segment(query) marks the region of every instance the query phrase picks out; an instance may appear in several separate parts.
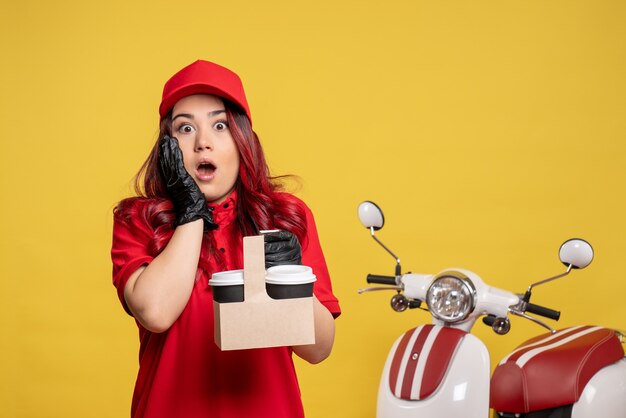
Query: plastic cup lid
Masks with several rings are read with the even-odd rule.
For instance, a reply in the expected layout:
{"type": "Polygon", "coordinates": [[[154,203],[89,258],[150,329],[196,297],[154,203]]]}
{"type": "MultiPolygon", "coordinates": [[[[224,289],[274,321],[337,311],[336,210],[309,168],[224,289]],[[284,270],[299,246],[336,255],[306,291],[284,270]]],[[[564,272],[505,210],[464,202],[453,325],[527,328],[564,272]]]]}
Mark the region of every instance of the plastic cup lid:
{"type": "Polygon", "coordinates": [[[284,285],[295,285],[311,283],[316,281],[316,277],[312,272],[311,267],[299,265],[280,265],[268,268],[267,270],[266,283],[284,285]]]}
{"type": "Polygon", "coordinates": [[[221,286],[244,285],[243,268],[238,270],[234,270],[218,272],[212,274],[212,277],[209,281],[209,285],[214,286],[221,286]]]}

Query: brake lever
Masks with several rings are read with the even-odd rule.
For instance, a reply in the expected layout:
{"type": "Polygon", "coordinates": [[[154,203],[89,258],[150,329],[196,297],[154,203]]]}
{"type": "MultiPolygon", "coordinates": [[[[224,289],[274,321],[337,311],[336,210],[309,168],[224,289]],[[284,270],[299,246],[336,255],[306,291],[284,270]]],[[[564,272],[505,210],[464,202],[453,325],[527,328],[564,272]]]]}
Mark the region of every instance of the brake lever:
{"type": "Polygon", "coordinates": [[[548,325],[542,321],[531,316],[521,311],[516,310],[511,308],[508,308],[509,312],[514,315],[522,317],[531,321],[549,330],[552,334],[556,333],[556,330],[552,328],[548,325]]]}

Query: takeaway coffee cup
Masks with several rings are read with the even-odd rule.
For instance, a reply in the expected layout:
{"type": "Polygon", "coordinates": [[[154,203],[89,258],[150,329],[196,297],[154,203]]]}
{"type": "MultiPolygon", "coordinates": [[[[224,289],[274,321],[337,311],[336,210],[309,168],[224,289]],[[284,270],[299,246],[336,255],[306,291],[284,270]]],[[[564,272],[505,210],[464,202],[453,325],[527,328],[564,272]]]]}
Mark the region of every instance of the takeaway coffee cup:
{"type": "Polygon", "coordinates": [[[213,296],[214,301],[221,303],[244,302],[244,286],[243,269],[239,270],[234,270],[218,272],[212,274],[212,278],[209,280],[209,284],[212,288],[213,296]]]}
{"type": "Polygon", "coordinates": [[[313,288],[316,277],[312,272],[311,267],[299,265],[278,265],[267,269],[266,282],[266,290],[269,296],[274,299],[281,299],[311,297],[313,294],[313,288]]]}

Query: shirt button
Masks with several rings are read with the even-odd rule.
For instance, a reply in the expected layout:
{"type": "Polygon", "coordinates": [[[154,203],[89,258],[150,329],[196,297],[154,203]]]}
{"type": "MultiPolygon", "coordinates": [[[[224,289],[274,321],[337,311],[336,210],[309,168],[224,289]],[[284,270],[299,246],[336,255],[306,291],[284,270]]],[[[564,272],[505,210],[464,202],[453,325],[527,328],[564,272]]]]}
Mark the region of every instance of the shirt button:
{"type": "Polygon", "coordinates": [[[224,249],[223,247],[219,249],[221,251],[219,252],[225,253],[225,247],[224,249]]]}
{"type": "Polygon", "coordinates": [[[223,205],[223,209],[224,207],[225,209],[229,207],[229,204],[227,203],[223,205]]]}

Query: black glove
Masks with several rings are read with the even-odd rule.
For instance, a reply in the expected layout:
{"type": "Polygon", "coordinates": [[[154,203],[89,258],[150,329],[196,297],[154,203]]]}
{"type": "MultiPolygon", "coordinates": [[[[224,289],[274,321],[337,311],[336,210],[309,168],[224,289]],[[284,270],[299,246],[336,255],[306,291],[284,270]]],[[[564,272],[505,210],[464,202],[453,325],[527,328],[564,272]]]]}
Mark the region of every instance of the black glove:
{"type": "Polygon", "coordinates": [[[279,230],[281,231],[272,232],[264,234],[265,244],[265,267],[267,268],[279,265],[286,265],[301,264],[301,246],[296,236],[288,231],[279,230]]]}
{"type": "Polygon", "coordinates": [[[180,149],[176,138],[165,135],[160,141],[158,158],[161,174],[176,211],[176,225],[180,225],[200,219],[204,219],[204,230],[216,229],[217,225],[213,221],[212,208],[208,207],[206,200],[203,194],[193,178],[189,175],[184,166],[182,151],[180,149]]]}

